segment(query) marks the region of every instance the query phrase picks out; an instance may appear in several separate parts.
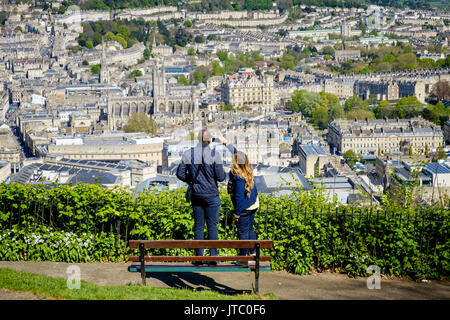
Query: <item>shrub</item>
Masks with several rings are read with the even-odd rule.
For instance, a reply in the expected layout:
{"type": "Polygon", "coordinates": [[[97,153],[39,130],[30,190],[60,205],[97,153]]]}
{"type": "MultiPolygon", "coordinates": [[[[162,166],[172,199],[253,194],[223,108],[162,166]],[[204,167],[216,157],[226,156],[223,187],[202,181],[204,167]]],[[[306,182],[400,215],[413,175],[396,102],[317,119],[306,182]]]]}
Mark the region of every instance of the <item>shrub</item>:
{"type": "MultiPolygon", "coordinates": [[[[285,270],[298,274],[307,274],[314,270],[322,271],[327,269],[343,272],[353,276],[366,276],[367,266],[374,264],[379,266],[383,274],[414,279],[448,279],[450,255],[448,236],[449,224],[449,210],[442,207],[416,208],[413,204],[392,202],[386,195],[380,207],[351,205],[345,206],[339,203],[336,196],[331,199],[323,187],[316,185],[312,191],[307,192],[295,185],[291,185],[293,193],[287,196],[260,195],[260,207],[255,217],[255,230],[259,239],[274,239],[274,249],[263,249],[263,253],[272,255],[272,269],[285,270]]],[[[27,260],[32,261],[46,260],[68,262],[107,261],[126,261],[129,256],[137,252],[126,247],[129,239],[193,239],[193,219],[191,206],[185,202],[183,189],[157,191],[152,189],[134,196],[132,190],[124,188],[105,189],[98,185],[79,184],[55,186],[50,188],[39,185],[0,184],[0,260],[9,261],[27,260]]],[[[219,226],[219,239],[237,239],[237,234],[232,219],[233,213],[231,199],[222,187],[220,193],[222,205],[219,226]]],[[[158,254],[185,254],[190,251],[162,249],[154,252],[158,254]]],[[[220,254],[235,254],[233,249],[223,249],[220,254]]]]}

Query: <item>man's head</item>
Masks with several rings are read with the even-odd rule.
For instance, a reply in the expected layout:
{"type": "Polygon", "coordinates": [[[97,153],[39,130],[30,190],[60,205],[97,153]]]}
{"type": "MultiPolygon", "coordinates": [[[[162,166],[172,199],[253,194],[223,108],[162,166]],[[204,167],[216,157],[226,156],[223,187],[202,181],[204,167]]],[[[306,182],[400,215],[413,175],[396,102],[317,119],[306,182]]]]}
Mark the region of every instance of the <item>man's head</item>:
{"type": "Polygon", "coordinates": [[[198,137],[199,141],[204,143],[208,144],[210,143],[212,138],[211,134],[208,130],[204,129],[202,129],[199,133],[198,137]]]}

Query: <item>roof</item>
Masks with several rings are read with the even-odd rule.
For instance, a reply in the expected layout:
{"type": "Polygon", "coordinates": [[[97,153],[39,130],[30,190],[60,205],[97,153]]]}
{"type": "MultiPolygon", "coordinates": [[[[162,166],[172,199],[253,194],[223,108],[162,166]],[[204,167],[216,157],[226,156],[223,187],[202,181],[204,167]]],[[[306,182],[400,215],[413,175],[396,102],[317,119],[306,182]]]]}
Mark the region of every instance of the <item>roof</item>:
{"type": "Polygon", "coordinates": [[[314,145],[303,145],[299,147],[305,152],[305,154],[311,155],[315,155],[317,154],[321,155],[325,155],[329,154],[320,146],[314,145]]]}
{"type": "Polygon", "coordinates": [[[450,169],[447,167],[439,163],[428,163],[425,168],[426,170],[432,174],[436,174],[437,171],[437,174],[450,174],[450,169]]]}
{"type": "Polygon", "coordinates": [[[70,180],[69,183],[80,183],[97,184],[95,183],[104,184],[116,184],[120,181],[120,177],[116,176],[109,172],[104,172],[91,170],[87,171],[88,170],[80,170],[82,171],[76,173],[70,180]]]}
{"type": "Polygon", "coordinates": [[[147,190],[155,188],[159,191],[169,186],[169,184],[175,184],[177,189],[186,186],[186,183],[183,182],[176,177],[172,177],[156,176],[158,177],[153,177],[143,181],[138,184],[135,189],[134,196],[138,197],[140,192],[144,192],[147,190]]]}
{"type": "Polygon", "coordinates": [[[304,176],[297,172],[284,173],[278,172],[271,174],[267,174],[255,176],[255,184],[259,192],[266,194],[271,194],[275,193],[280,194],[289,194],[292,192],[291,187],[287,184],[289,183],[295,186],[299,185],[305,189],[303,190],[312,190],[312,187],[309,183],[304,176]]]}

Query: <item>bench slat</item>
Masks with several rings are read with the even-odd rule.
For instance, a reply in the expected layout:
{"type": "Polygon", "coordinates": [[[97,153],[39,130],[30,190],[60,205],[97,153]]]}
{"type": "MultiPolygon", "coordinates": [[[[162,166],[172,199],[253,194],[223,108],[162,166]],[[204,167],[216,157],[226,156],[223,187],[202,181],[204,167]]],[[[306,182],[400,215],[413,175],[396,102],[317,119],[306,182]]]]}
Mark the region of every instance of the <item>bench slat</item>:
{"type": "MultiPolygon", "coordinates": [[[[255,261],[255,257],[251,256],[145,256],[145,261],[160,262],[166,261],[169,262],[174,262],[195,261],[251,261],[255,261]]],[[[139,262],[139,256],[130,256],[128,261],[133,262],[139,262]]],[[[272,257],[268,256],[260,256],[260,261],[270,261],[272,257]]]]}
{"type": "MultiPolygon", "coordinates": [[[[145,273],[160,272],[175,272],[173,273],[182,272],[231,272],[240,271],[247,272],[254,271],[255,266],[238,266],[231,264],[221,264],[217,266],[195,266],[187,264],[183,265],[184,264],[179,265],[171,263],[173,264],[155,265],[145,265],[145,273]]],[[[141,265],[132,265],[128,267],[128,271],[133,272],[141,272],[141,265]]],[[[260,267],[260,271],[271,271],[270,264],[263,263],[260,267]]]]}
{"type": "Polygon", "coordinates": [[[129,248],[139,248],[139,243],[144,243],[145,248],[150,249],[161,249],[165,248],[168,249],[177,248],[192,249],[225,248],[231,248],[235,249],[244,248],[254,248],[256,243],[260,243],[260,248],[273,248],[273,240],[129,240],[129,248]]]}

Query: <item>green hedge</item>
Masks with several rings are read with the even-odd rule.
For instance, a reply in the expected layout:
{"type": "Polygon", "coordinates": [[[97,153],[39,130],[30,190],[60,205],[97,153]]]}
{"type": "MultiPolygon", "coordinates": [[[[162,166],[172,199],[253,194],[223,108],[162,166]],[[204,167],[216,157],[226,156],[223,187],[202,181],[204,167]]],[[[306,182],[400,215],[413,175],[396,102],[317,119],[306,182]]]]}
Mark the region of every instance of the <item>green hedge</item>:
{"type": "MultiPolygon", "coordinates": [[[[419,208],[405,201],[401,205],[385,197],[383,206],[343,206],[335,200],[327,200],[326,193],[320,188],[308,193],[294,189],[293,195],[278,197],[261,195],[261,206],[255,218],[255,227],[259,239],[274,239],[275,249],[262,251],[273,256],[272,267],[277,270],[285,270],[298,274],[307,274],[314,270],[331,270],[343,272],[353,276],[367,276],[366,270],[369,265],[376,265],[380,267],[382,274],[415,279],[449,279],[449,210],[441,207],[419,208]]],[[[0,260],[58,261],[69,262],[104,261],[126,261],[129,255],[137,253],[126,248],[127,241],[131,239],[193,239],[193,223],[192,208],[184,201],[184,190],[166,191],[148,191],[134,198],[131,190],[125,188],[105,189],[98,185],[79,184],[72,186],[46,187],[39,185],[0,184],[0,260]]],[[[229,195],[222,188],[220,192],[222,205],[219,232],[219,239],[236,239],[237,235],[232,219],[233,210],[229,195]]],[[[154,254],[193,254],[191,250],[156,250],[154,254]]],[[[221,250],[222,254],[235,254],[234,250],[221,250]]]]}

